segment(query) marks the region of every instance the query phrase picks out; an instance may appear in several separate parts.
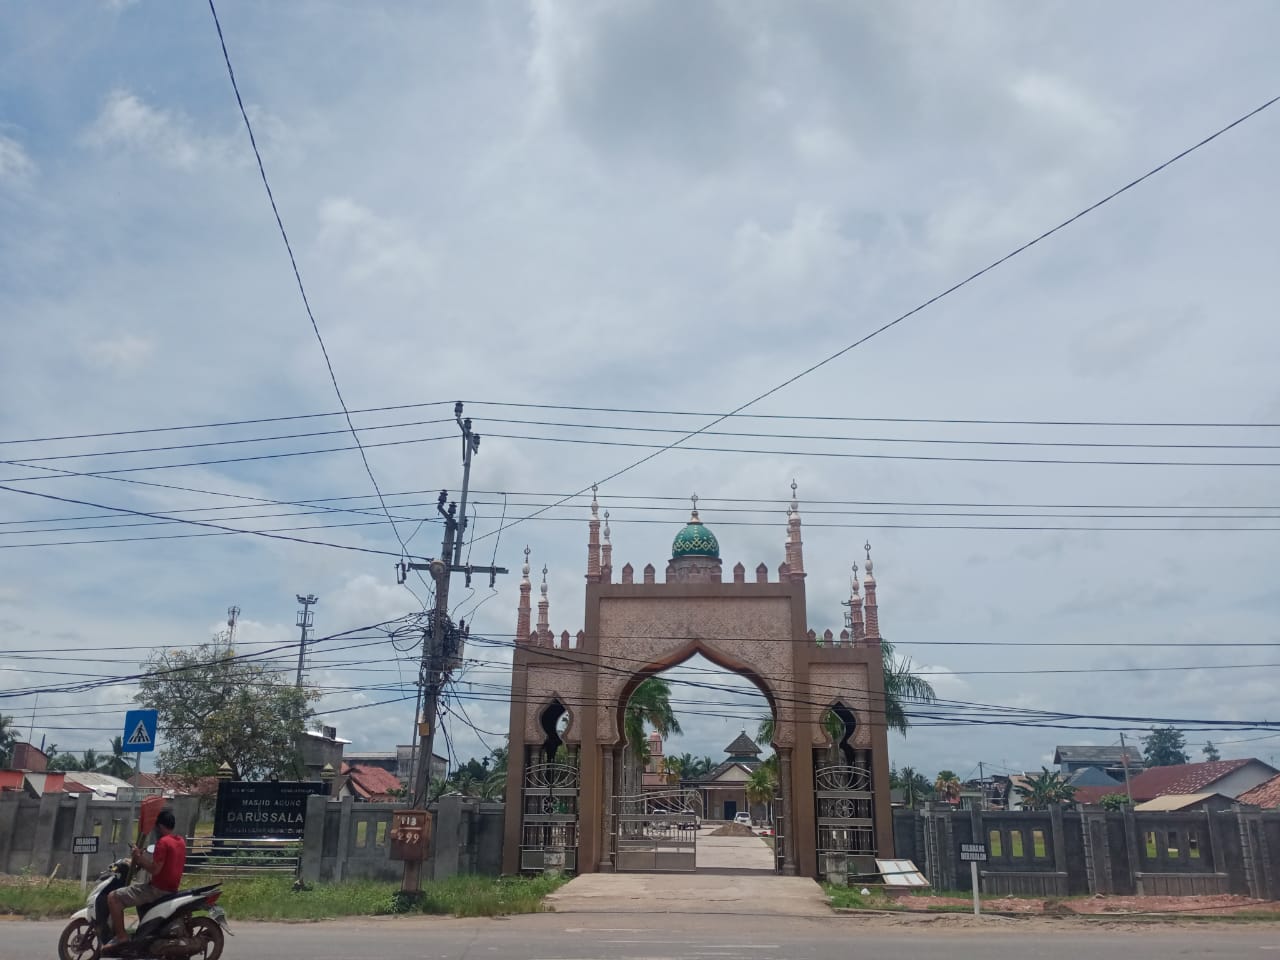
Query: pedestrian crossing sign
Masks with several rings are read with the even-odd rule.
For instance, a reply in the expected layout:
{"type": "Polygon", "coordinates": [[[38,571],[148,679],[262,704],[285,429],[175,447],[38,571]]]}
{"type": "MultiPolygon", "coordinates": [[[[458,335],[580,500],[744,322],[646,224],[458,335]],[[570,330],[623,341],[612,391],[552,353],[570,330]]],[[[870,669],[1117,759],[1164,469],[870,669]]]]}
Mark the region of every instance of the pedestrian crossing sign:
{"type": "Polygon", "coordinates": [[[126,713],[122,737],[124,751],[129,753],[150,752],[155,750],[157,723],[157,710],[131,710],[126,713]]]}

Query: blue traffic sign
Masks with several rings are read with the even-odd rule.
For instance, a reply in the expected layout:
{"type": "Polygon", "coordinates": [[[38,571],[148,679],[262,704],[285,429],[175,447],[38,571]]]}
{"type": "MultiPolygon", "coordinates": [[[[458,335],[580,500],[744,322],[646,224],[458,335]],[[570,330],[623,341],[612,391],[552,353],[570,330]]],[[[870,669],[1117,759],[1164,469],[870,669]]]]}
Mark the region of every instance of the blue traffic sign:
{"type": "Polygon", "coordinates": [[[124,751],[130,753],[154,751],[157,731],[157,711],[153,709],[142,709],[140,710],[131,710],[126,713],[122,738],[124,751]]]}

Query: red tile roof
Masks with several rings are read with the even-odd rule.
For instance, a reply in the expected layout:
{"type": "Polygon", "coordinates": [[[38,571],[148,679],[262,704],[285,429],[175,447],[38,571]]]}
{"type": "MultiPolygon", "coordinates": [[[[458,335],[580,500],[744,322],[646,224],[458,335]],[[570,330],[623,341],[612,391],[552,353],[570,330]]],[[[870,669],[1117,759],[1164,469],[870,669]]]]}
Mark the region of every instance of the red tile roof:
{"type": "MultiPolygon", "coordinates": [[[[1074,801],[1082,805],[1100,805],[1103,797],[1112,794],[1118,794],[1127,797],[1126,790],[1123,784],[1117,785],[1095,786],[1084,786],[1076,787],[1073,797],[1074,801]]],[[[1135,791],[1135,801],[1137,796],[1135,791]]]]}
{"type": "Polygon", "coordinates": [[[342,774],[347,776],[351,787],[358,797],[366,800],[383,801],[392,799],[392,793],[402,791],[403,785],[397,776],[377,766],[353,765],[343,763],[342,774]]]}
{"type": "Polygon", "coordinates": [[[1248,758],[1202,762],[1171,766],[1151,767],[1131,779],[1132,793],[1135,802],[1142,802],[1167,794],[1190,794],[1203,792],[1217,781],[1252,762],[1261,762],[1248,758]]]}
{"type": "Polygon", "coordinates": [[[1237,798],[1238,802],[1260,807],[1266,809],[1280,808],[1280,773],[1276,776],[1244,793],[1237,798]]]}
{"type": "Polygon", "coordinates": [[[218,779],[213,776],[195,777],[179,775],[153,774],[143,772],[129,776],[128,782],[132,785],[138,787],[160,788],[166,791],[172,791],[175,796],[191,795],[205,797],[217,796],[218,789],[218,779]]]}

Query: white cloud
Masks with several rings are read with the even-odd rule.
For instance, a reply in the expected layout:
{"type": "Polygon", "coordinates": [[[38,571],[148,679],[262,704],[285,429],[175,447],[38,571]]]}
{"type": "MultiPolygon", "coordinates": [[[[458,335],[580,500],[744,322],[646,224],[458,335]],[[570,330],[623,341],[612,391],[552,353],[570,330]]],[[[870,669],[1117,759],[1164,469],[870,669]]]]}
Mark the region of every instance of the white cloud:
{"type": "Polygon", "coordinates": [[[152,358],[155,352],[155,345],[151,340],[130,334],[121,334],[116,336],[92,341],[84,349],[84,354],[89,363],[95,366],[108,369],[116,373],[125,373],[134,371],[152,358]]]}
{"type": "Polygon", "coordinates": [[[23,182],[34,176],[37,171],[36,165],[22,145],[16,140],[0,134],[0,183],[7,181],[23,182]]]}
{"type": "Polygon", "coordinates": [[[368,208],[347,197],[334,197],[324,200],[319,209],[319,245],[348,282],[354,285],[394,282],[416,289],[430,286],[434,278],[435,266],[433,258],[408,225],[376,214],[368,208]]]}
{"type": "Polygon", "coordinates": [[[99,150],[118,149],[147,155],[163,164],[190,171],[221,149],[193,134],[187,121],[177,114],[151,106],[135,94],[123,89],[115,89],[107,95],[97,117],[84,134],[85,142],[99,150]]]}

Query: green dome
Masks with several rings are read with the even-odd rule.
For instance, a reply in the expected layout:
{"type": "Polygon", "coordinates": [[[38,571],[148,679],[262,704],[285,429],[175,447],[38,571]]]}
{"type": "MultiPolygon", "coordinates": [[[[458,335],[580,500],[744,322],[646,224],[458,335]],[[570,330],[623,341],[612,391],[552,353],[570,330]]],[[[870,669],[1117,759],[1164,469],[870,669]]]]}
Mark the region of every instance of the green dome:
{"type": "Polygon", "coordinates": [[[718,541],[714,534],[697,518],[695,513],[694,518],[675,536],[672,547],[672,559],[688,556],[699,556],[719,559],[720,554],[718,541]]]}

